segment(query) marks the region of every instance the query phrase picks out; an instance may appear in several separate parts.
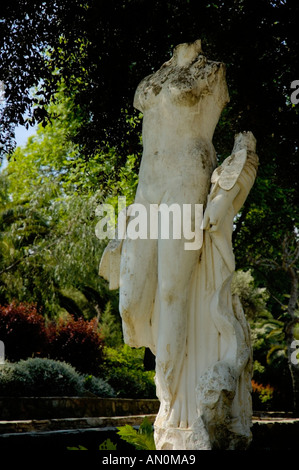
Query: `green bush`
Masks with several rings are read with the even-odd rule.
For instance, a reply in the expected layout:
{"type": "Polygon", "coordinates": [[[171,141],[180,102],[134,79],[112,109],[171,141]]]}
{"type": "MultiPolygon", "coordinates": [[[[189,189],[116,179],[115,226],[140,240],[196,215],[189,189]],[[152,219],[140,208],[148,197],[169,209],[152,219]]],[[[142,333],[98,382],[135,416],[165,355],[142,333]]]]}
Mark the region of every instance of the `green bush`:
{"type": "Polygon", "coordinates": [[[254,279],[251,273],[251,270],[246,271],[239,270],[235,271],[232,279],[231,288],[233,294],[237,294],[239,297],[247,319],[251,319],[267,311],[267,302],[269,295],[266,288],[260,288],[255,286],[254,279]]]}
{"type": "Polygon", "coordinates": [[[22,360],[16,363],[6,363],[0,367],[0,395],[5,396],[54,396],[72,395],[74,396],[83,394],[83,383],[82,378],[73,367],[66,363],[40,358],[31,358],[26,360],[22,360]]]}
{"type": "Polygon", "coordinates": [[[75,369],[83,374],[90,374],[97,375],[102,359],[102,352],[104,344],[103,337],[96,317],[88,321],[83,318],[76,319],[70,315],[66,318],[61,318],[52,322],[46,322],[34,304],[13,302],[9,305],[5,306],[0,306],[0,340],[4,341],[6,359],[11,362],[15,362],[32,357],[49,358],[53,360],[64,362],[72,365],[75,369]]]}
{"type": "Polygon", "coordinates": [[[102,374],[115,391],[117,397],[124,398],[156,398],[156,389],[154,379],[154,371],[145,371],[143,366],[144,348],[137,349],[133,349],[126,345],[123,345],[123,347],[118,349],[108,348],[104,348],[104,360],[102,368],[102,374]]]}
{"type": "Polygon", "coordinates": [[[107,382],[101,378],[92,376],[93,375],[89,375],[84,377],[84,389],[89,392],[95,395],[96,396],[104,398],[115,397],[115,392],[111,385],[107,382]]]}
{"type": "MultiPolygon", "coordinates": [[[[284,335],[283,322],[279,320],[274,319],[271,313],[264,314],[256,318],[255,321],[250,321],[252,346],[253,350],[253,374],[252,378],[256,383],[271,386],[274,390],[273,395],[267,403],[267,409],[276,410],[291,410],[293,406],[292,397],[293,397],[292,382],[288,364],[284,335]]],[[[255,399],[253,406],[257,409],[264,405],[260,400],[255,399]]],[[[258,397],[258,393],[254,393],[253,398],[258,397]]]]}
{"type": "Polygon", "coordinates": [[[114,396],[114,392],[111,386],[101,379],[86,377],[78,372],[68,363],[42,358],[30,358],[16,363],[6,363],[0,366],[0,396],[35,396],[39,397],[48,396],[82,396],[88,391],[102,397],[114,396]]]}
{"type": "Polygon", "coordinates": [[[123,344],[123,338],[121,320],[118,310],[118,302],[117,305],[117,312],[115,312],[115,307],[110,300],[106,305],[104,310],[101,314],[99,322],[100,330],[101,334],[103,337],[105,345],[113,348],[117,348],[123,344]]]}

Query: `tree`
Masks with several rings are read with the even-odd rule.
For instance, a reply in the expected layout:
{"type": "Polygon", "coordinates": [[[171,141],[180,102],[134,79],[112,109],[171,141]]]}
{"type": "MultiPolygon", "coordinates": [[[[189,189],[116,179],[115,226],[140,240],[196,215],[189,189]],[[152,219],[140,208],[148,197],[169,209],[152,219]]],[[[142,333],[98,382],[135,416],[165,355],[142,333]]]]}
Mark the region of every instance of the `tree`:
{"type": "MultiPolygon", "coordinates": [[[[204,51],[209,59],[224,61],[227,66],[227,78],[231,101],[223,113],[215,134],[214,140],[219,162],[230,154],[235,132],[251,130],[257,139],[257,152],[260,158],[260,167],[257,180],[242,210],[235,220],[234,240],[237,268],[252,268],[257,287],[266,284],[271,296],[268,303],[276,320],[285,313],[281,307],[286,293],[290,295],[292,282],[282,270],[270,269],[262,260],[278,263],[283,259],[283,241],[286,235],[298,234],[298,157],[299,139],[298,130],[299,108],[290,102],[291,84],[299,67],[299,39],[297,34],[299,5],[295,0],[202,0],[177,0],[161,2],[157,0],[112,0],[108,2],[91,0],[82,1],[74,0],[12,0],[3,4],[0,25],[2,43],[0,50],[0,78],[6,85],[6,97],[1,109],[1,141],[4,153],[12,150],[13,127],[17,123],[51,122],[63,130],[57,141],[49,141],[48,150],[54,142],[58,150],[57,155],[46,150],[39,161],[33,147],[40,148],[39,136],[25,152],[19,152],[14,164],[15,168],[29,168],[30,155],[35,155],[37,177],[56,188],[59,194],[92,194],[96,184],[103,197],[114,197],[125,191],[133,198],[140,158],[140,116],[132,107],[134,92],[140,80],[161,66],[171,55],[173,47],[179,43],[202,39],[204,51]],[[58,100],[62,87],[68,113],[73,113],[69,133],[53,111],[53,102],[58,100]],[[60,153],[62,134],[65,146],[60,153]]],[[[29,194],[39,183],[32,173],[19,192],[21,202],[23,191],[29,194]]],[[[52,196],[48,201],[48,209],[67,206],[54,205],[52,196]]],[[[0,195],[9,204],[4,190],[0,195]]],[[[49,240],[51,229],[42,242],[49,240]]],[[[6,256],[11,251],[5,250],[0,256],[6,256]]],[[[56,227],[62,231],[62,221],[56,227]]],[[[14,189],[17,194],[15,178],[14,189]]]]}
{"type": "MultiPolygon", "coordinates": [[[[48,188],[44,187],[31,200],[16,204],[11,203],[0,212],[0,229],[1,235],[0,250],[2,262],[0,270],[0,293],[1,303],[8,303],[15,299],[21,301],[34,302],[41,307],[46,315],[53,317],[57,316],[63,309],[77,317],[82,316],[89,318],[100,315],[111,296],[103,281],[98,274],[98,268],[104,244],[96,238],[95,227],[97,220],[95,216],[95,209],[101,200],[95,196],[77,196],[61,199],[53,199],[45,202],[41,199],[48,188]]],[[[112,300],[112,305],[115,311],[117,302],[112,300]]]]}
{"type": "Polygon", "coordinates": [[[75,178],[72,169],[73,161],[77,160],[78,170],[81,170],[80,165],[80,152],[78,146],[72,142],[72,138],[75,134],[80,122],[80,108],[75,106],[71,98],[65,96],[65,86],[62,81],[57,92],[53,97],[50,103],[45,109],[50,120],[46,126],[38,125],[36,133],[30,137],[24,147],[17,147],[15,151],[10,156],[8,168],[5,173],[8,177],[10,184],[10,195],[15,203],[25,199],[29,199],[44,186],[55,188],[56,196],[61,196],[65,193],[77,190],[79,182],[75,178]]]}
{"type": "MultiPolygon", "coordinates": [[[[256,135],[261,164],[258,179],[236,223],[235,238],[237,251],[241,243],[248,253],[250,242],[248,237],[249,209],[253,203],[259,212],[265,208],[273,221],[282,198],[289,203],[284,205],[284,218],[279,216],[280,233],[291,232],[298,222],[298,129],[298,108],[290,102],[291,85],[299,63],[297,25],[299,5],[295,0],[276,1],[264,0],[217,0],[213,2],[192,0],[176,0],[169,2],[138,0],[112,0],[108,2],[88,0],[84,2],[66,0],[46,2],[29,0],[4,4],[0,26],[3,40],[0,51],[1,77],[6,84],[6,100],[2,119],[3,131],[16,122],[21,122],[25,111],[32,113],[33,120],[44,122],[51,117],[50,108],[43,105],[51,101],[63,83],[65,92],[80,112],[80,118],[71,137],[80,150],[68,164],[68,168],[79,173],[86,168],[86,160],[93,162],[93,182],[103,173],[99,156],[103,150],[111,162],[109,175],[100,183],[103,192],[114,185],[129,155],[134,155],[136,171],[140,160],[140,119],[133,128],[129,117],[136,116],[132,106],[134,92],[139,81],[158,67],[170,57],[173,47],[180,42],[202,38],[204,50],[209,58],[226,62],[231,101],[223,114],[215,136],[215,143],[219,161],[230,154],[234,133],[249,129],[256,135]],[[34,84],[39,90],[29,96],[29,91],[34,84]],[[32,58],[29,62],[24,59],[29,52],[32,58]]],[[[269,237],[261,223],[254,233],[263,241],[269,237]]],[[[239,255],[239,267],[244,267],[239,255]]]]}
{"type": "MultiPolygon", "coordinates": [[[[40,0],[13,0],[3,5],[1,26],[2,44],[0,55],[1,79],[6,83],[6,103],[2,119],[4,137],[9,135],[13,123],[22,122],[25,111],[31,112],[33,120],[44,121],[48,115],[43,104],[50,102],[63,78],[68,92],[73,95],[82,112],[82,121],[77,134],[77,141],[84,149],[86,159],[107,143],[125,154],[139,151],[139,142],[135,132],[130,132],[124,111],[133,114],[133,95],[139,81],[167,60],[176,44],[201,38],[207,57],[227,63],[228,81],[232,99],[216,135],[217,150],[222,158],[230,151],[233,133],[249,129],[256,135],[264,164],[273,164],[273,176],[287,186],[299,187],[296,176],[298,139],[297,131],[298,109],[290,103],[290,85],[298,68],[298,44],[297,25],[299,6],[295,0],[276,1],[264,0],[215,0],[212,4],[207,0],[178,0],[164,2],[141,0],[81,1],[67,0],[44,2],[40,0]],[[39,86],[38,94],[30,95],[31,86],[39,86]]],[[[10,140],[2,138],[3,145],[10,140]]]]}
{"type": "Polygon", "coordinates": [[[285,234],[282,242],[281,253],[281,258],[266,259],[262,258],[254,261],[257,265],[265,267],[275,272],[282,272],[283,276],[287,276],[289,287],[289,295],[287,295],[288,300],[283,317],[284,337],[287,352],[288,362],[293,388],[293,393],[294,413],[299,414],[299,362],[292,361],[292,355],[294,351],[294,344],[296,344],[297,337],[296,335],[299,322],[298,309],[298,296],[299,274],[299,267],[298,263],[299,255],[299,249],[298,234],[295,232],[285,234]]]}
{"type": "MultiPolygon", "coordinates": [[[[109,176],[108,166],[111,166],[111,159],[102,152],[93,159],[85,160],[81,157],[79,148],[72,143],[69,136],[76,127],[80,118],[80,111],[64,93],[65,88],[62,84],[50,107],[49,113],[53,119],[44,128],[39,124],[36,134],[29,139],[25,147],[17,148],[10,160],[7,167],[0,175],[0,195],[2,203],[0,214],[0,255],[2,263],[0,269],[0,302],[9,304],[12,300],[36,302],[46,316],[55,317],[66,311],[75,317],[98,318],[103,328],[113,331],[115,342],[120,341],[122,337],[117,305],[117,295],[109,293],[104,281],[98,276],[98,267],[104,244],[95,237],[95,226],[98,220],[95,216],[95,209],[103,200],[103,191],[99,191],[100,175],[109,176]],[[73,166],[74,157],[81,161],[80,165],[73,166]],[[114,319],[115,324],[107,326],[114,319]],[[109,315],[104,316],[108,308],[109,315]]],[[[126,186],[126,179],[119,183],[126,186]]],[[[110,179],[115,174],[111,170],[110,179]]],[[[127,189],[129,195],[133,187],[127,189]]]]}
{"type": "Polygon", "coordinates": [[[78,23],[83,6],[79,1],[59,1],[53,0],[46,2],[39,0],[35,1],[27,0],[15,1],[3,1],[1,11],[0,31],[1,51],[1,67],[0,78],[5,86],[5,101],[1,111],[1,137],[0,141],[5,151],[11,152],[13,146],[11,140],[14,134],[14,126],[18,124],[41,122],[47,114],[44,104],[49,103],[51,98],[58,88],[58,81],[55,87],[51,86],[49,81],[52,71],[48,65],[49,56],[46,52],[50,49],[58,49],[64,29],[70,30],[70,24],[66,27],[69,19],[75,19],[78,23]],[[38,86],[43,83],[43,93],[31,95],[32,88],[38,86]],[[33,110],[31,104],[36,104],[33,110]]]}
{"type": "Polygon", "coordinates": [[[269,293],[268,308],[272,313],[274,319],[282,323],[283,327],[281,333],[283,338],[278,346],[287,349],[288,366],[293,385],[293,395],[294,411],[298,413],[299,394],[298,390],[299,376],[299,366],[291,362],[293,341],[297,339],[296,326],[298,322],[298,275],[299,271],[298,258],[299,247],[298,230],[298,208],[291,203],[295,192],[294,188],[287,189],[273,179],[269,170],[264,172],[264,177],[256,180],[256,190],[250,197],[250,202],[241,214],[234,235],[234,241],[237,265],[251,267],[257,285],[266,285],[269,293]]]}

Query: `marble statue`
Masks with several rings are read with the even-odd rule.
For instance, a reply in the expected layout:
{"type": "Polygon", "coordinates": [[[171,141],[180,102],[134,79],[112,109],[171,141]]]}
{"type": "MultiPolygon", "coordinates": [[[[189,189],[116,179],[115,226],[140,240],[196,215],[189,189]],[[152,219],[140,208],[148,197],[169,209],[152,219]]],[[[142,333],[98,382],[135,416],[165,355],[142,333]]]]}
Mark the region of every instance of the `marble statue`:
{"type": "Polygon", "coordinates": [[[143,152],[135,201],[148,209],[154,204],[203,205],[204,213],[202,222],[203,242],[198,250],[184,250],[185,237],[112,240],[104,251],[100,266],[100,274],[109,281],[111,288],[119,288],[119,306],[125,342],[132,347],[148,346],[156,357],[156,387],[160,408],[154,424],[155,443],[158,450],[246,449],[251,442],[251,371],[252,361],[249,329],[238,297],[232,295],[230,285],[235,266],[232,244],[233,219],[242,206],[254,182],[259,160],[255,152],[256,142],[251,132],[240,133],[235,138],[232,153],[219,167],[212,141],[214,131],[222,111],[229,100],[224,64],[208,60],[203,53],[200,40],[190,44],[180,44],[174,50],[172,58],[156,72],[142,80],[135,93],[134,106],[143,113],[143,152]]]}

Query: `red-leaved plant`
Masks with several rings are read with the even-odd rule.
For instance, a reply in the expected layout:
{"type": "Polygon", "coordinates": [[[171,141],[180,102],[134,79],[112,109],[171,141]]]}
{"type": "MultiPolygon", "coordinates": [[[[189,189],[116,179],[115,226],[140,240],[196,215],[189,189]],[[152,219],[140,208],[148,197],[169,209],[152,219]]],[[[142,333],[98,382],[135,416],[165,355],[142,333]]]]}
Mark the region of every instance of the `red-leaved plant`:
{"type": "Polygon", "coordinates": [[[83,318],[75,319],[71,316],[66,320],[59,319],[58,322],[50,324],[47,329],[48,337],[48,354],[51,359],[63,361],[70,363],[79,371],[83,373],[95,374],[99,371],[99,367],[102,361],[103,349],[104,343],[98,327],[98,323],[96,319],[88,321],[83,318]]]}
{"type": "Polygon", "coordinates": [[[0,340],[4,341],[5,349],[5,358],[12,362],[34,356],[40,356],[46,354],[47,344],[47,336],[45,322],[43,317],[38,310],[35,304],[13,302],[6,306],[0,306],[0,340]]]}
{"type": "Polygon", "coordinates": [[[44,318],[38,310],[35,304],[13,302],[6,306],[0,306],[0,340],[5,344],[5,356],[6,360],[14,362],[31,357],[45,357],[69,363],[80,372],[90,374],[96,374],[99,370],[102,360],[104,343],[98,327],[98,321],[95,319],[88,321],[83,318],[75,319],[71,316],[64,320],[60,319],[47,324],[44,318]]]}

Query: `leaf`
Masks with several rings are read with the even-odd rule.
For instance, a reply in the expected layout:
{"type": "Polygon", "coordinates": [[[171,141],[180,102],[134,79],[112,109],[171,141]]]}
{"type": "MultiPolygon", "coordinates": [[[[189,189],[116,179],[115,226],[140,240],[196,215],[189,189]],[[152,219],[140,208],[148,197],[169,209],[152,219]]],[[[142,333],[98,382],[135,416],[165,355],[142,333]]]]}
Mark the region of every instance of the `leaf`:
{"type": "Polygon", "coordinates": [[[152,425],[148,418],[146,417],[145,417],[139,428],[141,433],[144,434],[151,435],[153,432],[152,425]]]}
{"type": "Polygon", "coordinates": [[[118,433],[121,438],[122,439],[131,444],[138,450],[155,450],[155,446],[152,426],[150,422],[146,416],[140,426],[138,431],[130,425],[126,425],[118,428],[118,433]]]}
{"type": "Polygon", "coordinates": [[[99,445],[99,450],[117,450],[117,445],[115,444],[108,438],[103,443],[99,445]]]}
{"type": "Polygon", "coordinates": [[[83,446],[79,445],[78,447],[67,447],[67,450],[89,450],[83,446]]]}

